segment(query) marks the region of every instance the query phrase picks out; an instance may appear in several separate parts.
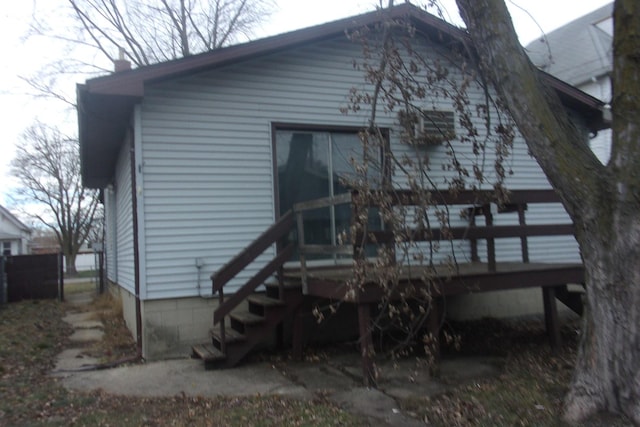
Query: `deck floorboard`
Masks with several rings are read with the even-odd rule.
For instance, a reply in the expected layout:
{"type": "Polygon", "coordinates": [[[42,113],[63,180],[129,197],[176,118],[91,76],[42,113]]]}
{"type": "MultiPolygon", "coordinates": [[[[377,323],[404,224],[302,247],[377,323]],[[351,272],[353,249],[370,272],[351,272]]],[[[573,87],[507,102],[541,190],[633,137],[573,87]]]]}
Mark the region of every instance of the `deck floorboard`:
{"type": "MultiPolygon", "coordinates": [[[[434,293],[445,296],[500,290],[555,286],[571,283],[584,283],[584,268],[580,263],[502,262],[496,263],[496,271],[490,271],[487,263],[473,262],[436,266],[428,275],[427,267],[406,267],[400,271],[399,287],[414,286],[431,286],[434,293]],[[422,277],[431,277],[430,282],[425,281],[422,277]]],[[[376,301],[383,297],[373,272],[365,279],[364,284],[358,292],[350,292],[350,282],[353,276],[353,270],[347,266],[337,266],[335,267],[325,267],[307,268],[307,286],[309,295],[355,302],[376,301]]],[[[302,272],[295,270],[288,270],[285,275],[290,279],[302,280],[302,272]]]]}

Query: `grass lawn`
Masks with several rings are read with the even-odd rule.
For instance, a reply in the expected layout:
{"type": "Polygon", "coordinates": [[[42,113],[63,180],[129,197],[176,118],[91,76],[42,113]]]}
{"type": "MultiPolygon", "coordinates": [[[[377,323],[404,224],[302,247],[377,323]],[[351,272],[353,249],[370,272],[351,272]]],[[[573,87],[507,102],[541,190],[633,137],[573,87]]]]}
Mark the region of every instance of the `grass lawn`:
{"type": "Polygon", "coordinates": [[[70,295],[82,292],[93,291],[96,289],[96,283],[91,279],[87,279],[81,282],[68,283],[66,281],[64,284],[64,295],[70,295]]]}
{"type": "Polygon", "coordinates": [[[69,276],[65,274],[65,278],[79,279],[80,278],[92,279],[98,276],[98,272],[95,270],[81,270],[83,271],[79,271],[73,276],[69,276]]]}

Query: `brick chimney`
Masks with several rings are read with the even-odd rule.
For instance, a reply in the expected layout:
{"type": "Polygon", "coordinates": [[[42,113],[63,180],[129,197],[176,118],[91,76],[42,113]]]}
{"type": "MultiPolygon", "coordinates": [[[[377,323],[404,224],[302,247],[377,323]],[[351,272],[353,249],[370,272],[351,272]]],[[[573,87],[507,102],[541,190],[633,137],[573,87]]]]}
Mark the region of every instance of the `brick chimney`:
{"type": "Polygon", "coordinates": [[[125,52],[123,48],[119,46],[119,57],[118,59],[114,61],[114,72],[119,72],[124,71],[131,70],[131,63],[123,57],[125,52]]]}

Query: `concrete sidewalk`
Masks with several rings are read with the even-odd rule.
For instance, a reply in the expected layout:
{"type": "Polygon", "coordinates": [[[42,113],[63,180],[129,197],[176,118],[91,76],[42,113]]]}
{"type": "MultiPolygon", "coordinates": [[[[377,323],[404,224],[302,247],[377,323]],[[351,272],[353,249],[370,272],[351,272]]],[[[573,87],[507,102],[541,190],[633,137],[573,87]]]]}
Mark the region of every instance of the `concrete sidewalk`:
{"type": "MultiPolygon", "coordinates": [[[[309,362],[251,362],[232,369],[205,371],[202,361],[194,359],[169,360],[101,370],[87,370],[98,361],[82,355],[82,345],[89,340],[99,340],[102,335],[101,324],[92,320],[92,314],[83,312],[69,315],[64,319],[76,329],[70,340],[78,346],[68,349],[59,355],[57,364],[52,374],[61,377],[64,386],[72,390],[88,391],[101,389],[111,394],[150,397],[184,395],[208,397],[229,396],[278,395],[307,400],[322,396],[329,399],[347,411],[365,415],[374,425],[401,426],[417,426],[425,424],[399,411],[398,399],[417,398],[441,393],[451,386],[498,374],[499,370],[493,361],[480,359],[465,359],[442,361],[440,378],[446,378],[446,384],[431,378],[427,367],[418,365],[413,361],[402,361],[396,365],[389,362],[380,364],[379,389],[371,389],[363,387],[360,359],[357,352],[346,352],[325,360],[309,362]]],[[[79,306],[86,304],[87,298],[79,295],[74,298],[79,306]]]]}

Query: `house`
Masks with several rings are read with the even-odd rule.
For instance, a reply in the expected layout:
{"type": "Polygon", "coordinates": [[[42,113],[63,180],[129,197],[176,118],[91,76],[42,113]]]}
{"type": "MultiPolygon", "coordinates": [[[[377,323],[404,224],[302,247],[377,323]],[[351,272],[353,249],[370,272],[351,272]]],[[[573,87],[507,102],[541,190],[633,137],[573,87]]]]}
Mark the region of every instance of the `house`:
{"type": "MultiPolygon", "coordinates": [[[[352,86],[363,86],[363,74],[352,63],[362,55],[362,46],[349,40],[344,31],[380,22],[380,12],[373,12],[181,59],[92,79],[78,86],[79,135],[83,185],[103,191],[105,210],[107,276],[121,294],[126,322],[140,340],[144,357],[149,359],[185,355],[192,344],[208,340],[213,311],[220,304],[209,279],[283,215],[294,202],[340,192],[338,174],[350,170],[349,156],[358,156],[358,131],[367,125],[367,112],[340,113],[352,86]]],[[[403,4],[390,11],[393,16],[410,18],[422,38],[440,55],[443,42],[466,38],[466,33],[411,5],[403,4]]],[[[601,102],[552,77],[544,75],[585,131],[601,129],[601,102]]],[[[512,156],[515,175],[508,177],[509,189],[550,189],[548,182],[520,136],[516,138],[512,156]]],[[[529,256],[534,260],[581,262],[573,236],[532,244],[529,256]]],[[[329,224],[346,220],[339,212],[333,218],[317,211],[303,228],[309,239],[336,239],[336,227],[329,224]]],[[[275,243],[226,286],[225,293],[231,294],[278,254],[275,243]]],[[[562,208],[529,210],[531,221],[545,224],[568,216],[562,208]]],[[[390,149],[401,149],[396,116],[389,114],[381,116],[381,123],[388,128],[390,149]]],[[[497,249],[507,258],[519,250],[518,238],[497,249]]],[[[444,146],[433,146],[430,155],[436,161],[444,155],[444,146]]],[[[484,98],[483,92],[477,88],[473,99],[484,98]]]]}
{"type": "MultiPolygon", "coordinates": [[[[606,103],[611,103],[611,74],[613,67],[612,59],[613,41],[613,3],[610,3],[563,26],[528,44],[526,49],[533,63],[541,69],[593,96],[606,103]]],[[[590,142],[592,149],[601,162],[607,164],[610,155],[611,135],[610,129],[604,129],[592,138],[590,142]]]]}
{"type": "Polygon", "coordinates": [[[56,236],[54,232],[47,230],[40,230],[36,229],[32,237],[31,252],[34,254],[48,254],[59,253],[61,252],[60,245],[56,236]]]}
{"type": "Polygon", "coordinates": [[[29,253],[30,247],[31,229],[24,224],[14,215],[8,210],[0,205],[0,247],[2,256],[19,255],[24,255],[29,253]]]}

